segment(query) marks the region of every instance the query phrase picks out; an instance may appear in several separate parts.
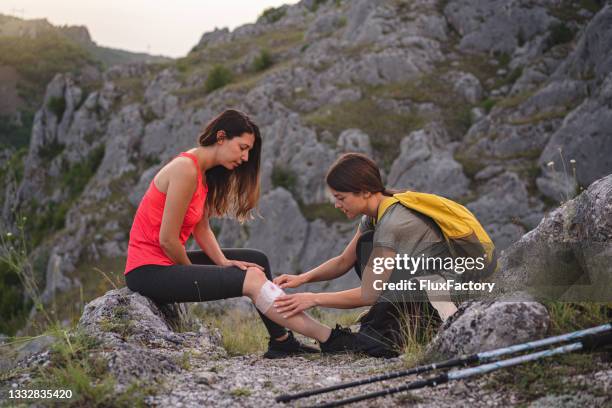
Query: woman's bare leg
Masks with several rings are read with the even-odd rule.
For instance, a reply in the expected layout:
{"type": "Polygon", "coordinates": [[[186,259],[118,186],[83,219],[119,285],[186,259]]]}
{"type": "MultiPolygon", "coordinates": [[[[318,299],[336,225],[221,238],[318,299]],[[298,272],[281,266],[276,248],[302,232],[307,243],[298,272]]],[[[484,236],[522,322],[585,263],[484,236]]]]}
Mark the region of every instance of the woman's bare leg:
{"type": "MultiPolygon", "coordinates": [[[[327,340],[331,333],[331,329],[327,326],[320,323],[303,312],[288,318],[283,317],[280,313],[276,311],[274,307],[270,307],[264,314],[273,321],[289,329],[306,336],[317,340],[322,343],[327,340]]],[[[262,287],[267,280],[265,274],[258,268],[248,268],[243,286],[243,294],[249,297],[254,303],[262,287]]]]}

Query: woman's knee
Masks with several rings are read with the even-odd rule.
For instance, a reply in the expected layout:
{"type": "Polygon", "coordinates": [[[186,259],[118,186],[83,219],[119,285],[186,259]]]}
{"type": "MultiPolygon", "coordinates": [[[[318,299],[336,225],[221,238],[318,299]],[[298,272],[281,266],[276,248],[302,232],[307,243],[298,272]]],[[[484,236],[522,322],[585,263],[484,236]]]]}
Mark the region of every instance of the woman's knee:
{"type": "Polygon", "coordinates": [[[253,299],[257,294],[264,283],[268,280],[266,275],[260,268],[254,267],[249,267],[246,271],[245,279],[243,287],[243,294],[253,299]]]}
{"type": "Polygon", "coordinates": [[[271,274],[269,261],[267,255],[263,252],[259,250],[255,249],[246,249],[248,258],[252,262],[257,264],[265,268],[264,273],[271,279],[271,274]]]}

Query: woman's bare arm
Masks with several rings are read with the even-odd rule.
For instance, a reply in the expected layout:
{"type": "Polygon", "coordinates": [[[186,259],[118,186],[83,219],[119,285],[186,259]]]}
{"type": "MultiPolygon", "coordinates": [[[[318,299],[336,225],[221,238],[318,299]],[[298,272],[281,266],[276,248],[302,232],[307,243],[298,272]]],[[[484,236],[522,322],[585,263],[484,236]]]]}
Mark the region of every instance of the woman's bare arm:
{"type": "Polygon", "coordinates": [[[228,261],[222,251],[210,226],[208,216],[205,212],[200,222],[195,227],[193,235],[198,245],[207,256],[217,265],[222,265],[228,261]]]}

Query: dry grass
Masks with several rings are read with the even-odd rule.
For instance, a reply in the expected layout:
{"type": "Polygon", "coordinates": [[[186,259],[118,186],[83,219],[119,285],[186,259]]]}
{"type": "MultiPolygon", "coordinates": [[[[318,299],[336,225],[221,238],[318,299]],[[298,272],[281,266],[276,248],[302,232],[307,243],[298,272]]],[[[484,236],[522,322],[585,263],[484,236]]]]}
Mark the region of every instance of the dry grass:
{"type": "MultiPolygon", "coordinates": [[[[268,342],[268,334],[255,309],[253,307],[251,311],[244,311],[238,308],[232,308],[219,313],[194,310],[194,313],[207,324],[219,329],[222,335],[223,341],[223,346],[230,355],[244,355],[264,352],[267,348],[268,342]]],[[[312,317],[333,328],[337,322],[344,326],[349,326],[355,323],[362,309],[358,309],[344,312],[339,312],[331,311],[315,308],[308,312],[312,317]]]]}

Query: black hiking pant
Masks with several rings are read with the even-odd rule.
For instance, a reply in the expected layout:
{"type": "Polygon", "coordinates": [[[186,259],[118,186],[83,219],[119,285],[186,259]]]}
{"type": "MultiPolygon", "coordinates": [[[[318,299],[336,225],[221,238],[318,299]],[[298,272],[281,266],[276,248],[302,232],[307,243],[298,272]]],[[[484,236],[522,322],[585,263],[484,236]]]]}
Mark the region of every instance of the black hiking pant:
{"type": "MultiPolygon", "coordinates": [[[[396,357],[404,346],[407,335],[418,340],[422,339],[426,334],[426,330],[432,325],[436,328],[441,322],[440,317],[425,295],[421,293],[421,301],[398,301],[378,300],[360,320],[360,328],[357,335],[359,346],[365,353],[377,357],[396,357]]],[[[367,264],[373,248],[373,239],[374,231],[368,231],[360,235],[356,249],[357,261],[354,266],[355,271],[361,280],[362,273],[367,264]]]]}
{"type": "MultiPolygon", "coordinates": [[[[225,267],[217,265],[202,251],[186,251],[192,265],[143,265],[128,272],[125,276],[126,283],[129,289],[160,303],[189,302],[197,302],[224,299],[243,296],[243,285],[246,275],[246,271],[234,266],[225,267]]],[[[267,256],[259,250],[238,248],[240,249],[221,249],[227,259],[236,260],[255,263],[263,267],[268,280],[272,280],[271,268],[267,256]]],[[[273,339],[283,336],[287,330],[270,319],[257,310],[268,332],[273,339]]]]}

